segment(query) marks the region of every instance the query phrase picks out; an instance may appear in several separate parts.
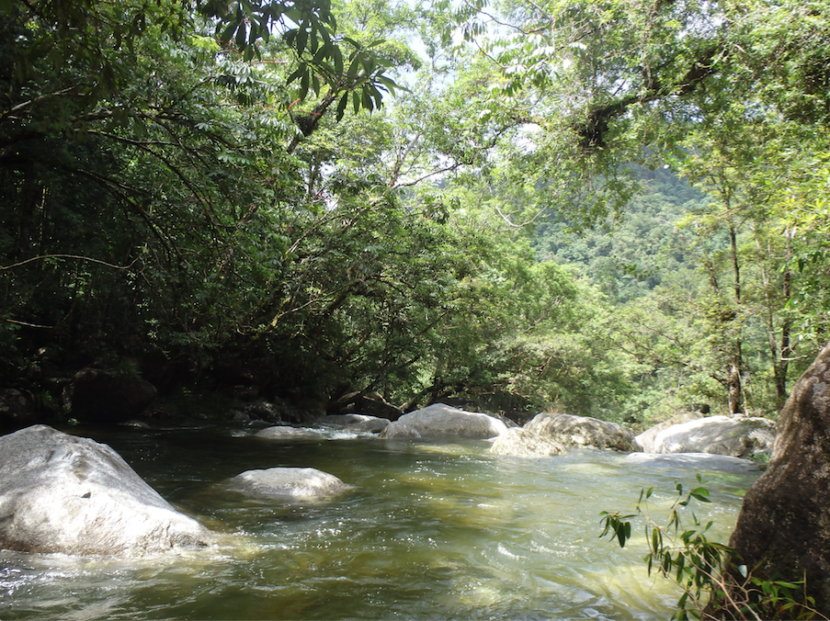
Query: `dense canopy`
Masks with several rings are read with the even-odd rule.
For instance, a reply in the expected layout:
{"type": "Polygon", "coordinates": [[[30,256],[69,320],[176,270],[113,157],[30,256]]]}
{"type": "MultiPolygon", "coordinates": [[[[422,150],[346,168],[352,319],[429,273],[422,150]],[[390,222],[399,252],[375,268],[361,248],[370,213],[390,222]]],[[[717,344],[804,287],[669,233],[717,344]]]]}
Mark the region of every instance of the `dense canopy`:
{"type": "Polygon", "coordinates": [[[495,410],[525,412],[548,408],[642,422],[661,418],[685,403],[707,403],[715,410],[775,416],[796,377],[828,337],[828,121],[830,117],[830,22],[823,2],[712,1],[435,3],[422,7],[378,1],[216,2],[51,2],[1,3],[0,214],[0,366],[8,385],[29,389],[45,412],[60,410],[60,378],[91,364],[143,375],[171,398],[185,389],[233,394],[234,387],[334,411],[366,396],[405,409],[455,397],[495,410]]]}

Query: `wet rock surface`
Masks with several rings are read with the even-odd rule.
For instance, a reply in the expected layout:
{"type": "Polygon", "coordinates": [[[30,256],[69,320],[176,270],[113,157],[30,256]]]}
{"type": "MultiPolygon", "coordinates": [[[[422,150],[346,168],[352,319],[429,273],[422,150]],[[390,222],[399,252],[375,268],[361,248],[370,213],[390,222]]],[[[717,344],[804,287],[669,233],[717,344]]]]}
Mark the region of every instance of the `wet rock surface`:
{"type": "Polygon", "coordinates": [[[607,449],[628,452],[641,450],[635,442],[633,434],[627,429],[618,424],[588,417],[576,416],[560,413],[542,413],[535,417],[524,426],[526,430],[552,439],[565,447],[588,448],[602,450],[607,449]]]}
{"type": "Polygon", "coordinates": [[[649,430],[635,439],[644,451],[650,453],[707,453],[746,458],[750,458],[762,453],[771,454],[774,445],[776,434],[776,426],[774,422],[765,418],[714,416],[690,421],[654,430],[649,430]]]}
{"type": "Polygon", "coordinates": [[[133,471],[123,459],[109,447],[89,439],[72,436],[43,425],[36,425],[0,438],[0,547],[19,551],[89,555],[138,556],[166,552],[181,546],[205,546],[212,541],[212,534],[193,519],[177,511],[133,471]]]}
{"type": "Polygon", "coordinates": [[[380,437],[397,440],[427,438],[456,437],[474,439],[488,439],[499,435],[507,431],[507,426],[500,419],[486,414],[463,411],[443,404],[435,404],[425,408],[403,415],[396,421],[391,423],[381,432],[380,437]]]}
{"type": "Polygon", "coordinates": [[[491,454],[519,457],[547,457],[562,454],[565,449],[560,444],[553,440],[519,427],[509,429],[495,439],[490,450],[491,454]]]}
{"type": "Polygon", "coordinates": [[[333,497],[353,489],[335,476],[313,468],[271,468],[244,472],[228,480],[227,487],[231,490],[249,497],[263,499],[302,500],[319,500],[333,497]]]}

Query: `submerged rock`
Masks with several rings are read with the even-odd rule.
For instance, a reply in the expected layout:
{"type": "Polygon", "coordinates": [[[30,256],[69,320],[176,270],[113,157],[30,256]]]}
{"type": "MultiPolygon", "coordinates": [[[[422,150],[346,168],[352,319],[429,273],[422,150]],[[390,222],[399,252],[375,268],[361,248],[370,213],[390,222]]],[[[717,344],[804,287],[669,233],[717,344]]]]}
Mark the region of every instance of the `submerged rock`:
{"type": "Polygon", "coordinates": [[[744,458],[749,458],[761,453],[771,453],[775,440],[775,423],[767,419],[719,416],[693,420],[654,431],[648,430],[635,439],[645,452],[654,453],[707,453],[744,458]]]}
{"type": "Polygon", "coordinates": [[[763,469],[761,465],[744,459],[722,455],[706,453],[670,453],[666,454],[644,453],[633,453],[625,456],[625,462],[651,469],[657,468],[677,471],[678,475],[692,473],[701,474],[709,471],[721,473],[726,472],[739,474],[757,472],[763,469]]]}
{"type": "Polygon", "coordinates": [[[253,498],[268,499],[301,500],[311,500],[329,498],[343,493],[353,488],[332,475],[313,468],[271,468],[262,470],[252,470],[241,473],[228,481],[227,485],[231,490],[253,498]]]}
{"type": "Polygon", "coordinates": [[[308,428],[299,428],[287,426],[272,426],[259,431],[254,435],[257,437],[274,440],[314,439],[322,438],[323,434],[321,430],[308,428]]]}
{"type": "Polygon", "coordinates": [[[345,414],[341,415],[327,415],[317,419],[316,424],[341,430],[359,433],[378,433],[387,427],[390,423],[389,419],[367,415],[357,414],[345,414]]]}
{"type": "Polygon", "coordinates": [[[27,552],[136,556],[166,552],[180,546],[204,546],[211,542],[212,534],[193,519],[178,512],[134,472],[126,462],[110,447],[88,439],[68,435],[44,425],[37,425],[0,438],[0,547],[27,552]]]}
{"type": "Polygon", "coordinates": [[[591,418],[558,413],[540,413],[523,427],[530,432],[551,438],[563,446],[596,449],[611,449],[619,451],[631,452],[641,450],[634,442],[634,436],[629,430],[616,423],[591,418]]]}
{"type": "Polygon", "coordinates": [[[474,439],[487,439],[503,434],[507,429],[506,424],[497,418],[481,413],[466,412],[443,404],[434,404],[425,408],[403,415],[397,421],[390,423],[381,433],[379,437],[389,439],[407,439],[453,437],[458,437],[474,439]]]}
{"type": "Polygon", "coordinates": [[[523,428],[515,427],[496,437],[490,450],[492,454],[519,457],[546,457],[561,454],[565,450],[560,444],[552,439],[537,434],[523,428]]]}

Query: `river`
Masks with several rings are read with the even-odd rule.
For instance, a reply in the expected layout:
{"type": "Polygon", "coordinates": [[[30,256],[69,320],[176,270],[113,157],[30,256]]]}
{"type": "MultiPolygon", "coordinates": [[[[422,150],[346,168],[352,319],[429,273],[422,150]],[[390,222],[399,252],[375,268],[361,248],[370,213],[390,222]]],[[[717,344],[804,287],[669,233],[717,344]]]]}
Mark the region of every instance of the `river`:
{"type": "Polygon", "coordinates": [[[647,574],[642,558],[647,550],[640,534],[622,550],[612,541],[600,538],[600,511],[632,511],[642,487],[655,487],[649,510],[663,523],[677,483],[696,487],[695,474],[701,474],[714,502],[692,507],[701,520],[714,520],[714,537],[724,541],[735,524],[743,493],[761,473],[718,468],[704,463],[660,466],[631,463],[622,453],[579,451],[540,460],[489,455],[487,442],[397,443],[333,432],[320,439],[287,442],[263,441],[243,427],[196,425],[160,430],[75,428],[69,431],[113,446],[142,477],[177,508],[226,535],[217,547],[137,560],[116,560],[0,551],[0,619],[49,621],[140,620],[494,619],[503,620],[560,619],[668,619],[678,595],[667,581],[647,574]],[[354,491],[332,501],[290,504],[232,499],[215,484],[247,469],[278,467],[316,467],[355,487],[354,491]]]}

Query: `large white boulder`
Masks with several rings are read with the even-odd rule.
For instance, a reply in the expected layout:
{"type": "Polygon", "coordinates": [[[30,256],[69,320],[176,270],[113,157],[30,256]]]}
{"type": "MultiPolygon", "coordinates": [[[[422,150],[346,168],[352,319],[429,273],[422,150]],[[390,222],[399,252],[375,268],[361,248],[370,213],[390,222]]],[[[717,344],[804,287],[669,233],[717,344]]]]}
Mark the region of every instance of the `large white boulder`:
{"type": "Polygon", "coordinates": [[[0,438],[0,547],[23,551],[80,555],[99,555],[136,556],[166,552],[181,546],[206,546],[212,541],[212,534],[193,519],[177,511],[133,471],[127,463],[110,447],[89,439],[72,436],[43,425],[36,425],[0,438]]]}
{"type": "Polygon", "coordinates": [[[680,412],[661,422],[647,429],[647,430],[635,437],[635,441],[645,453],[654,453],[654,441],[657,435],[664,430],[676,425],[702,419],[704,417],[698,412],[694,412],[687,411],[680,412]]]}
{"type": "Polygon", "coordinates": [[[524,428],[530,432],[551,438],[560,444],[566,447],[586,448],[603,450],[608,449],[631,452],[641,450],[634,442],[634,436],[629,430],[616,423],[591,418],[560,413],[541,413],[525,424],[524,428]]]}
{"type": "Polygon", "coordinates": [[[252,470],[241,473],[228,481],[227,486],[231,490],[253,498],[291,500],[295,501],[325,499],[344,493],[353,488],[334,476],[313,468],[272,468],[261,470],[252,470]]]}
{"type": "Polygon", "coordinates": [[[775,442],[776,427],[774,422],[765,418],[714,416],[671,426],[652,434],[647,431],[635,438],[645,452],[656,453],[705,453],[747,458],[760,453],[771,453],[775,442]]]}
{"type": "Polygon", "coordinates": [[[552,439],[537,434],[519,427],[509,429],[504,433],[495,438],[490,450],[491,454],[519,457],[546,457],[561,454],[565,450],[559,443],[552,439]]]}
{"type": "Polygon", "coordinates": [[[425,408],[403,415],[397,421],[390,423],[381,433],[379,437],[389,439],[406,439],[456,437],[475,439],[488,439],[502,434],[507,430],[507,426],[499,419],[486,414],[468,412],[442,404],[434,404],[425,408]]]}

